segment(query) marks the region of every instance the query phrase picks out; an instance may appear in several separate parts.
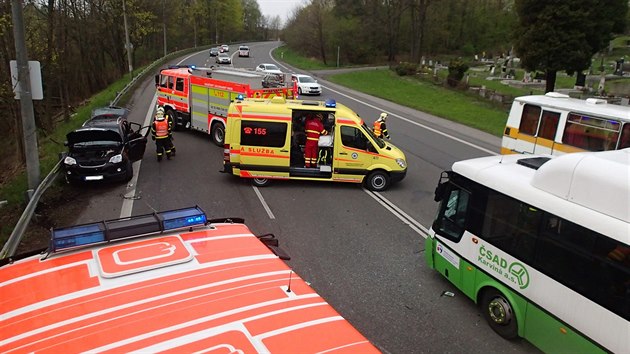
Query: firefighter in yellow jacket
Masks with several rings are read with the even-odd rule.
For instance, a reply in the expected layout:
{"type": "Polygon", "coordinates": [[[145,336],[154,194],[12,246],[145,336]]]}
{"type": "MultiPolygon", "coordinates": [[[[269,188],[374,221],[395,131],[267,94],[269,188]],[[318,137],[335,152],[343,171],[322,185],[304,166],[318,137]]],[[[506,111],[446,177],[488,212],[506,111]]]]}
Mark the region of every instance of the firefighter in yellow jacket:
{"type": "Polygon", "coordinates": [[[389,140],[390,138],[389,134],[386,127],[386,123],[385,123],[388,116],[387,113],[382,112],[378,119],[374,122],[373,129],[374,134],[379,138],[385,138],[389,140]]]}
{"type": "Polygon", "coordinates": [[[171,140],[172,136],[172,128],[165,116],[163,107],[158,107],[156,114],[155,119],[151,127],[152,138],[156,144],[157,159],[159,163],[162,159],[165,152],[167,159],[171,159],[171,152],[173,145],[171,140]]]}

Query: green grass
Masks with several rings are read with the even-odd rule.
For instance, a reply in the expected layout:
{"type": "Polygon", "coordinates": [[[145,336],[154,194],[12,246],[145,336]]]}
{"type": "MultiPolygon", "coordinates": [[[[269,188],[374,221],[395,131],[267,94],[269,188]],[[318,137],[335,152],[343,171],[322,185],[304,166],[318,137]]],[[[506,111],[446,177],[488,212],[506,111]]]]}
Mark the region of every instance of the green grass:
{"type": "Polygon", "coordinates": [[[360,71],[330,76],[328,80],[347,87],[360,91],[406,106],[454,121],[473,127],[500,137],[504,128],[508,110],[496,106],[491,103],[461,91],[452,90],[424,81],[408,77],[401,77],[388,69],[378,70],[360,71]]]}
{"type": "Polygon", "coordinates": [[[282,46],[277,48],[273,51],[273,55],[275,58],[285,62],[292,66],[300,68],[304,70],[313,70],[328,69],[334,66],[324,65],[320,60],[313,58],[308,58],[301,56],[287,47],[286,46],[282,46]]]}

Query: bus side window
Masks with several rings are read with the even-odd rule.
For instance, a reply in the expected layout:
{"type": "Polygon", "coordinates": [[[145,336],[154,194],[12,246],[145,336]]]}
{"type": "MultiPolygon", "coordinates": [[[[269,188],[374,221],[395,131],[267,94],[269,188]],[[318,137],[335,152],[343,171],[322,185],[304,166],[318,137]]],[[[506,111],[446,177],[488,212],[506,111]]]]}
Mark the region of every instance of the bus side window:
{"type": "Polygon", "coordinates": [[[540,107],[527,104],[523,107],[523,111],[519,128],[519,133],[535,136],[538,126],[541,111],[540,107]]]}
{"type": "Polygon", "coordinates": [[[555,138],[558,125],[560,118],[560,113],[545,111],[543,111],[540,128],[538,134],[539,137],[550,140],[554,140],[555,138]]]}
{"type": "Polygon", "coordinates": [[[621,149],[630,147],[630,123],[625,123],[623,126],[622,130],[621,137],[619,144],[618,149],[621,149]]]}
{"type": "Polygon", "coordinates": [[[466,217],[470,198],[470,194],[466,191],[451,185],[452,189],[447,194],[447,198],[442,200],[439,213],[433,226],[434,231],[443,236],[455,242],[459,241],[465,229],[466,223],[466,217]]]}
{"type": "Polygon", "coordinates": [[[527,261],[533,258],[540,219],[541,212],[535,208],[499,193],[494,192],[490,192],[488,198],[485,210],[485,216],[480,237],[497,247],[509,253],[522,260],[527,261]]]}

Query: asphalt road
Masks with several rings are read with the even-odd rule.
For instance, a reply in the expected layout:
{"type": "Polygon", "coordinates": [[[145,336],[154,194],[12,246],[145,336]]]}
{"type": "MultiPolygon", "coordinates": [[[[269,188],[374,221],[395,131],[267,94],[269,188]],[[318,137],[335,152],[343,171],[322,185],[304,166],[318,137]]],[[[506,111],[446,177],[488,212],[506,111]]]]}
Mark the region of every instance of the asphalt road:
{"type": "MultiPolygon", "coordinates": [[[[487,326],[475,305],[436,272],[427,267],[424,260],[424,230],[428,229],[436,210],[433,193],[441,171],[448,169],[454,161],[499,153],[500,139],[478,131],[335,85],[319,78],[325,90],[321,98],[332,98],[352,108],[370,124],[383,111],[389,112],[388,127],[393,143],[405,152],[409,167],[406,179],[385,192],[372,193],[355,184],[289,181],[255,189],[248,181],[219,172],[222,168],[223,149],[212,144],[209,136],[195,132],[174,132],[177,157],[169,161],[156,162],[153,142],[149,141],[143,160],[134,164],[135,176],[129,184],[91,188],[88,207],[76,218],[78,224],[195,205],[201,206],[210,217],[242,217],[255,234],[274,233],[292,257],[288,264],[376,346],[385,353],[461,352],[468,353],[515,353],[538,352],[535,348],[524,340],[504,341],[487,326]],[[445,291],[453,291],[455,296],[440,296],[445,291]]],[[[153,80],[149,78],[135,93],[128,107],[131,111],[130,120],[141,123],[148,121],[155,103],[153,80]]],[[[252,68],[263,62],[273,62],[269,54],[278,42],[250,43],[251,58],[237,58],[237,44],[231,45],[234,66],[252,68]]],[[[180,61],[187,64],[210,65],[214,63],[205,50],[180,61]]],[[[299,71],[281,64],[281,68],[289,72],[299,71]]]]}

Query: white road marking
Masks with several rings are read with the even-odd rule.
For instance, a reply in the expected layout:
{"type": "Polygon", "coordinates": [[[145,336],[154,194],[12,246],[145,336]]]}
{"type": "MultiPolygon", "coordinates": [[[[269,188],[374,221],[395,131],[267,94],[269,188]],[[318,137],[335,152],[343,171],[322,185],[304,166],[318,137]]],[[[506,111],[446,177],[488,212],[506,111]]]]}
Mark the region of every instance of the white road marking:
{"type": "Polygon", "coordinates": [[[270,219],[275,219],[275,217],[268,205],[265,201],[262,195],[256,186],[252,186],[261,203],[266,211],[270,219]]]}
{"type": "MultiPolygon", "coordinates": [[[[132,179],[128,185],[132,187],[127,192],[124,196],[122,205],[121,209],[120,218],[125,218],[130,217],[133,209],[133,205],[136,193],[137,182],[142,160],[138,160],[140,161],[135,162],[133,166],[134,171],[136,171],[132,179]]],[[[157,92],[156,92],[146,114],[145,119],[143,126],[149,126],[155,107],[157,99],[157,92]]],[[[196,52],[198,53],[193,53],[183,59],[176,64],[180,64],[189,58],[200,53],[201,52],[196,52]]]]}
{"type": "Polygon", "coordinates": [[[363,190],[385,208],[407,225],[413,230],[424,238],[428,238],[429,230],[403,211],[392,202],[377,192],[373,192],[363,188],[363,190]]]}

